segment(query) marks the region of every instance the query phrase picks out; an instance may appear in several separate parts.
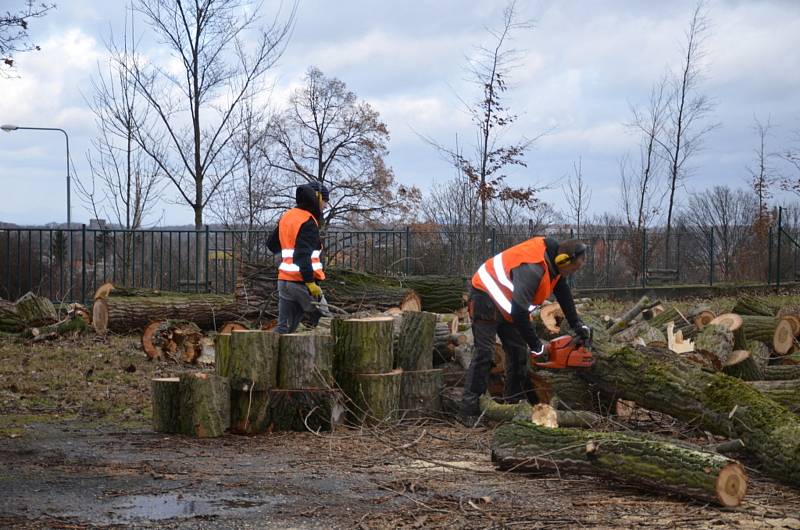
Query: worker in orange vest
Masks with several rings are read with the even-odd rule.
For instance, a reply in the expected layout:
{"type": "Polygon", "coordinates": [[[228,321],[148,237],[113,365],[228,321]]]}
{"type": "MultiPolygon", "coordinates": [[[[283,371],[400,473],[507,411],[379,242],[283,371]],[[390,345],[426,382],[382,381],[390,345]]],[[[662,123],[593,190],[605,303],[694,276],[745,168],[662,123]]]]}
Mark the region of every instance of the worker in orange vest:
{"type": "Polygon", "coordinates": [[[579,337],[589,340],[591,330],[578,317],[572,294],[565,278],[580,270],[585,262],[587,246],[578,240],[568,240],[560,243],[551,238],[535,237],[508,249],[487,260],[472,277],[469,306],[475,348],[474,355],[467,372],[461,410],[461,420],[468,425],[473,425],[480,415],[479,399],[487,390],[496,339],[499,335],[506,357],[505,399],[512,403],[524,398],[533,399],[528,371],[528,364],[531,352],[543,363],[547,360],[547,347],[538,337],[530,321],[530,314],[552,294],[556,296],[568,322],[579,337]]]}
{"type": "Polygon", "coordinates": [[[296,206],[286,211],[281,217],[267,244],[269,249],[276,253],[281,252],[281,262],[278,268],[278,333],[292,333],[297,329],[303,316],[307,315],[312,325],[316,325],[322,315],[320,308],[320,301],[325,302],[318,282],[325,279],[321,255],[322,247],[319,229],[322,218],[322,212],[326,206],[329,198],[329,191],[322,183],[315,181],[296,188],[296,206]]]}

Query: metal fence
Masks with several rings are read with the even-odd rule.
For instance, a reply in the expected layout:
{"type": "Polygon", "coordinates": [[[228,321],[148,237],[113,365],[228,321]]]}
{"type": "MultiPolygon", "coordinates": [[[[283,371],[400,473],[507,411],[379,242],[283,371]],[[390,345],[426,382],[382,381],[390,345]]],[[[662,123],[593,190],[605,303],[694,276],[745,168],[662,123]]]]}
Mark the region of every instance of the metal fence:
{"type": "MultiPolygon", "coordinates": [[[[89,301],[97,287],[107,281],[126,286],[167,291],[232,293],[236,284],[240,260],[258,263],[275,261],[265,244],[271,230],[146,230],[96,229],[83,227],[78,229],[36,228],[0,229],[0,297],[13,300],[30,290],[58,301],[89,301]]],[[[663,231],[633,231],[611,226],[579,236],[590,246],[586,265],[572,281],[579,288],[619,288],[666,284],[694,284],[724,282],[777,282],[795,279],[800,248],[800,239],[780,223],[761,234],[749,227],[739,229],[734,237],[719,229],[674,231],[668,239],[663,231]]],[[[508,229],[489,228],[486,235],[459,227],[437,227],[418,225],[398,230],[348,231],[329,229],[323,234],[326,266],[343,267],[370,273],[395,276],[432,274],[470,276],[486,258],[534,235],[524,227],[508,229]]],[[[547,234],[561,239],[577,235],[569,232],[547,234]]]]}

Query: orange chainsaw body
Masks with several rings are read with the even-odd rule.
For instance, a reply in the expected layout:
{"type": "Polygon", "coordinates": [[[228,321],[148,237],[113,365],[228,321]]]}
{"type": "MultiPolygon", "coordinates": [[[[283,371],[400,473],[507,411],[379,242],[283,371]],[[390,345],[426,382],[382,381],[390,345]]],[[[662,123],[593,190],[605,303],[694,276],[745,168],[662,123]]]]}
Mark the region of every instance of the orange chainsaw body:
{"type": "Polygon", "coordinates": [[[548,361],[542,363],[536,362],[536,356],[532,354],[531,361],[536,367],[554,369],[577,368],[587,368],[592,366],[593,362],[592,354],[586,345],[580,342],[578,338],[569,335],[565,335],[557,338],[550,341],[548,349],[549,355],[548,361]]]}

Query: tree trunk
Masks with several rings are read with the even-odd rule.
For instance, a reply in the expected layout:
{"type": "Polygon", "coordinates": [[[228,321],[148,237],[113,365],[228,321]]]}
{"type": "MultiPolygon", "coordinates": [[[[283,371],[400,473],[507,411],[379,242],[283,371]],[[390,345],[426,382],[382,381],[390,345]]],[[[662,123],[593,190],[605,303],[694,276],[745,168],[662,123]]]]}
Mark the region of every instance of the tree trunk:
{"type": "Polygon", "coordinates": [[[778,321],[775,317],[769,316],[758,316],[740,315],[743,323],[743,328],[745,335],[748,340],[758,340],[772,346],[778,321]]]}
{"type": "Polygon", "coordinates": [[[775,308],[770,305],[765,299],[749,295],[742,295],[738,297],[736,304],[731,312],[736,314],[743,315],[768,316],[775,316],[777,312],[775,308]]]}
{"type": "Polygon", "coordinates": [[[732,363],[733,359],[733,333],[726,327],[719,325],[712,324],[705,327],[695,338],[695,351],[700,351],[708,353],[712,355],[718,359],[722,367],[732,365],[737,363],[732,363]]]}
{"type": "MultiPolygon", "coordinates": [[[[480,408],[485,419],[494,422],[510,422],[516,420],[531,421],[534,416],[535,406],[530,405],[526,400],[515,404],[502,404],[495,401],[489,395],[483,395],[480,400],[480,408]]],[[[591,428],[603,422],[603,417],[590,411],[582,410],[555,410],[558,427],[591,428]]]]}
{"type": "Polygon", "coordinates": [[[331,331],[334,338],[334,368],[337,379],[343,374],[359,374],[363,373],[376,374],[392,371],[393,357],[392,349],[393,333],[393,319],[389,317],[372,317],[357,319],[336,319],[332,322],[331,331]]]}
{"type": "Polygon", "coordinates": [[[589,383],[574,370],[540,370],[531,371],[531,382],[539,403],[548,404],[557,409],[595,411],[605,414],[613,411],[614,399],[603,394],[593,385],[589,383]]]}
{"type": "Polygon", "coordinates": [[[341,393],[337,390],[313,388],[315,389],[273,389],[269,391],[270,411],[270,425],[274,431],[293,431],[304,432],[308,430],[313,432],[334,430],[337,425],[342,425],[344,421],[345,409],[341,393]]]}
{"type": "Polygon", "coordinates": [[[16,333],[22,331],[25,327],[25,322],[21,316],[17,312],[15,304],[6,300],[0,299],[0,332],[11,333],[16,333]]]}
{"type": "Polygon", "coordinates": [[[595,348],[595,363],[591,370],[581,373],[600,388],[623,399],[631,400],[648,409],[664,412],[682,420],[695,423],[716,434],[740,438],[765,472],[789,484],[800,485],[800,419],[789,410],[765,396],[742,381],[720,373],[709,373],[681,361],[668,351],[656,349],[636,349],[628,346],[614,347],[605,343],[605,355],[595,348]]]}
{"type": "Polygon", "coordinates": [[[436,322],[436,314],[427,312],[403,312],[395,353],[395,366],[408,371],[430,370],[433,366],[432,356],[436,322]]]}
{"type": "Polygon", "coordinates": [[[744,497],[747,483],[745,471],[740,464],[721,455],[687,447],[669,442],[630,434],[589,431],[578,429],[541,427],[529,422],[515,422],[497,427],[492,443],[492,459],[500,469],[530,472],[552,471],[561,476],[565,473],[601,476],[625,483],[633,484],[658,493],[668,492],[729,507],[738,506],[744,497]]]}
{"type": "Polygon", "coordinates": [[[230,354],[230,347],[231,333],[221,333],[216,335],[215,340],[215,373],[222,377],[228,377],[229,372],[230,354]]]}
{"type": "Polygon", "coordinates": [[[650,298],[647,296],[643,296],[637,303],[623,314],[609,329],[609,333],[613,335],[613,334],[623,330],[629,325],[631,321],[637,317],[650,303],[650,298]]]}
{"type": "Polygon", "coordinates": [[[176,377],[169,378],[154,378],[151,382],[151,386],[153,409],[152,423],[154,431],[164,433],[179,433],[179,429],[180,393],[179,395],[180,382],[180,378],[176,377]]]}
{"type": "Polygon", "coordinates": [[[800,379],[792,379],[790,380],[756,381],[750,381],[750,384],[766,396],[781,404],[793,412],[800,412],[800,379]]]}
{"type": "Polygon", "coordinates": [[[763,373],[763,379],[768,381],[779,380],[791,380],[800,378],[800,365],[775,365],[773,366],[765,366],[763,373]]]}
{"type": "Polygon", "coordinates": [[[269,331],[253,330],[232,331],[230,338],[230,354],[227,366],[227,376],[230,380],[231,389],[249,391],[252,387],[259,391],[265,391],[276,386],[280,335],[269,331]]]}
{"type": "Polygon", "coordinates": [[[216,329],[226,321],[239,319],[240,308],[231,296],[210,294],[194,294],[162,293],[158,295],[133,297],[115,296],[96,300],[93,309],[93,321],[96,329],[103,330],[107,329],[117,333],[126,333],[143,329],[152,320],[163,320],[180,319],[190,321],[205,330],[216,329]]]}
{"type": "Polygon", "coordinates": [[[346,374],[344,378],[339,381],[341,387],[352,403],[349,407],[349,418],[355,424],[373,424],[396,420],[400,403],[400,389],[403,370],[397,369],[388,373],[362,374],[346,374]]]}
{"type": "Polygon", "coordinates": [[[278,363],[278,388],[285,389],[331,388],[334,384],[332,359],[333,353],[333,338],[329,335],[311,332],[313,333],[302,333],[284,334],[280,336],[280,359],[278,363]]]}
{"type": "Polygon", "coordinates": [[[230,424],[230,386],[227,379],[212,374],[200,373],[190,373],[181,376],[179,386],[180,401],[179,410],[179,421],[180,433],[201,438],[222,436],[230,424]]]}
{"type": "Polygon", "coordinates": [[[660,330],[654,327],[647,321],[641,321],[617,333],[615,339],[621,342],[634,343],[638,343],[642,345],[648,345],[655,344],[664,348],[667,344],[667,339],[664,333],[660,330]]]}
{"type": "Polygon", "coordinates": [[[253,386],[248,390],[231,389],[230,431],[237,434],[258,434],[267,432],[269,425],[269,392],[265,390],[255,390],[253,386]]]}
{"type": "Polygon", "coordinates": [[[411,276],[403,279],[402,284],[413,290],[420,296],[422,304],[422,310],[437,313],[450,313],[465,307],[467,298],[468,283],[465,278],[449,276],[425,275],[427,276],[411,276]]]}
{"type": "Polygon", "coordinates": [[[400,405],[401,413],[406,417],[437,417],[441,411],[441,399],[440,394],[443,388],[443,369],[431,369],[419,371],[404,371],[402,374],[400,392],[400,405]]]}
{"type": "Polygon", "coordinates": [[[26,338],[32,338],[34,342],[38,341],[54,339],[63,337],[80,335],[88,330],[88,326],[85,320],[76,313],[59,322],[41,327],[34,327],[26,329],[22,336],[26,338]]]}
{"type": "Polygon", "coordinates": [[[26,327],[36,327],[51,324],[58,321],[58,316],[55,308],[52,302],[47,298],[36,295],[29,291],[15,302],[16,313],[25,323],[26,327]]]}

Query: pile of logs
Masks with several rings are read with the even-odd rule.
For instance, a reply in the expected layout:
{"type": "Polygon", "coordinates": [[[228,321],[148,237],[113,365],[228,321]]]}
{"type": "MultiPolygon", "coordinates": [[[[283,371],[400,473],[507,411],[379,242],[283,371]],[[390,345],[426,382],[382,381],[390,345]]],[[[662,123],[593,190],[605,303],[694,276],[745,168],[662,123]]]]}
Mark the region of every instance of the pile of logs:
{"type": "Polygon", "coordinates": [[[81,335],[88,330],[90,322],[90,316],[87,310],[80,304],[70,304],[66,309],[66,313],[63,318],[59,318],[58,312],[52,302],[48,299],[28,292],[15,302],[0,299],[0,333],[18,334],[21,338],[30,340],[34,342],[81,335]]]}

